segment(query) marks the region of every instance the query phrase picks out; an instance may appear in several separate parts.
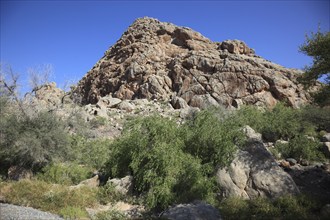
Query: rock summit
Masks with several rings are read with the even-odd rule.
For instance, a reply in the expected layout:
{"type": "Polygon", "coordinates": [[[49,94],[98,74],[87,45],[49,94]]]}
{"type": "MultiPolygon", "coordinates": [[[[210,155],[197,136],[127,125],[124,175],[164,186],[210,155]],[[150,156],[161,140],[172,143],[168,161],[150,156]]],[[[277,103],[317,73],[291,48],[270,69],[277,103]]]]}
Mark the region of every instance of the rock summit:
{"type": "Polygon", "coordinates": [[[170,23],[162,22],[152,18],[139,18],[128,28],[117,42],[105,52],[105,54],[81,80],[74,91],[81,96],[83,104],[96,104],[101,97],[110,96],[121,99],[138,99],[143,98],[170,101],[175,108],[183,108],[188,105],[194,107],[204,108],[211,105],[236,108],[244,104],[251,104],[264,107],[272,107],[279,101],[287,102],[291,107],[297,107],[308,102],[309,95],[297,81],[297,78],[303,71],[283,67],[257,56],[254,50],[248,47],[242,40],[228,40],[221,42],[213,42],[190,28],[180,27],[170,23]]]}

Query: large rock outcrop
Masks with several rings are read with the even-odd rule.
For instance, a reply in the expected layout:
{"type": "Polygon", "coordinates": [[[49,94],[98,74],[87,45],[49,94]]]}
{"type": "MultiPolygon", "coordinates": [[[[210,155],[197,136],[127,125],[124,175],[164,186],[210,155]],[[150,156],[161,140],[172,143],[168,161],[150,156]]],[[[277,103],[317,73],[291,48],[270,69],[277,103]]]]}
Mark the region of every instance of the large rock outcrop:
{"type": "MultiPolygon", "coordinates": [[[[249,48],[244,42],[237,40],[228,40],[220,43],[211,41],[205,37],[189,28],[181,27],[168,23],[161,22],[151,18],[140,18],[135,21],[121,37],[80,81],[74,92],[82,96],[82,102],[94,104],[102,97],[108,95],[121,99],[130,99],[143,98],[163,100],[169,100],[180,96],[189,106],[202,108],[212,105],[217,105],[238,107],[242,104],[252,104],[260,106],[273,107],[279,100],[284,101],[295,108],[307,102],[309,97],[302,87],[296,80],[301,71],[282,67],[256,55],[253,49],[249,48]]],[[[186,106],[180,98],[181,104],[177,106],[186,106]]]]}
{"type": "Polygon", "coordinates": [[[257,133],[247,125],[244,129],[244,131],[248,139],[248,141],[244,149],[239,149],[234,159],[228,167],[219,169],[217,173],[217,181],[221,189],[222,197],[240,197],[246,199],[251,199],[260,197],[274,198],[290,194],[298,194],[299,190],[291,176],[287,173],[279,166],[274,158],[261,141],[261,135],[257,133]]]}

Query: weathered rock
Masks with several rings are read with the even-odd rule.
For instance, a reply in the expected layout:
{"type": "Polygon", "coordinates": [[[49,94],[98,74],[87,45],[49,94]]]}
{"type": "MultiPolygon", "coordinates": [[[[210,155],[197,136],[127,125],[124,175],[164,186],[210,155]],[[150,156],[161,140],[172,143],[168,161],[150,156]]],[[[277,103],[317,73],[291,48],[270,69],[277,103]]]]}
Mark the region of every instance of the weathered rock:
{"type": "Polygon", "coordinates": [[[180,97],[175,96],[171,99],[171,103],[175,110],[176,109],[181,109],[189,107],[185,100],[184,99],[180,97]]]}
{"type": "Polygon", "coordinates": [[[330,158],[330,142],[324,142],[323,145],[323,151],[326,156],[326,157],[330,158]]]}
{"type": "Polygon", "coordinates": [[[99,186],[100,182],[99,176],[97,175],[95,175],[95,176],[89,179],[85,180],[84,180],[77,185],[73,186],[71,186],[71,189],[79,188],[85,186],[92,188],[95,188],[99,186]]]}
{"type": "Polygon", "coordinates": [[[248,47],[243,41],[235,40],[227,40],[223,42],[222,42],[220,46],[220,49],[223,50],[228,50],[228,52],[236,54],[244,54],[248,55],[250,54],[254,54],[254,50],[248,47]]]}
{"type": "Polygon", "coordinates": [[[122,100],[117,98],[114,98],[109,96],[105,96],[100,98],[97,104],[97,106],[101,106],[109,108],[112,108],[116,106],[121,102],[122,102],[122,100]]]}
{"type": "Polygon", "coordinates": [[[243,131],[248,139],[252,139],[262,141],[262,136],[261,134],[254,131],[250,126],[247,125],[243,127],[243,131]]]}
{"type": "MultiPolygon", "coordinates": [[[[309,95],[297,81],[297,77],[302,71],[282,67],[255,55],[253,50],[247,46],[244,42],[236,40],[228,40],[221,43],[215,43],[204,37],[199,33],[187,28],[178,26],[168,23],[164,23],[152,18],[140,18],[135,21],[121,37],[80,81],[74,92],[82,95],[82,102],[86,104],[90,103],[95,104],[103,97],[109,95],[121,99],[132,99],[143,98],[169,101],[174,96],[184,99],[187,104],[194,107],[205,108],[209,105],[217,105],[237,108],[245,104],[252,104],[259,106],[273,107],[278,101],[284,101],[295,108],[308,102],[309,95]]],[[[176,107],[187,107],[181,100],[175,103],[176,107]]]]}
{"type": "Polygon", "coordinates": [[[131,192],[133,188],[133,177],[131,176],[127,176],[125,177],[120,179],[116,178],[108,180],[108,183],[112,183],[110,184],[114,185],[116,191],[125,195],[131,193],[131,192]]]}
{"type": "Polygon", "coordinates": [[[134,110],[135,108],[134,104],[131,104],[129,101],[125,100],[123,101],[118,104],[118,109],[128,111],[126,112],[130,112],[134,110]]]}
{"type": "Polygon", "coordinates": [[[13,166],[8,169],[8,179],[11,180],[18,180],[16,181],[23,179],[30,179],[33,175],[32,171],[23,167],[17,166],[13,166]]]}
{"type": "Polygon", "coordinates": [[[222,191],[222,197],[229,197],[234,196],[249,199],[255,198],[260,196],[262,197],[275,198],[287,194],[297,194],[299,191],[296,185],[290,176],[278,166],[272,155],[267,150],[261,141],[253,140],[248,143],[244,149],[237,152],[236,156],[228,168],[219,169],[217,173],[217,181],[222,191]]]}
{"type": "Polygon", "coordinates": [[[212,206],[206,203],[197,201],[191,204],[180,204],[170,208],[162,213],[161,218],[166,218],[170,220],[220,220],[221,218],[220,214],[218,210],[212,206]]]}
{"type": "Polygon", "coordinates": [[[330,142],[330,133],[327,133],[323,135],[321,139],[322,142],[330,142]]]}
{"type": "Polygon", "coordinates": [[[293,158],[287,158],[286,161],[290,163],[291,166],[293,166],[297,164],[297,161],[293,158]]]}

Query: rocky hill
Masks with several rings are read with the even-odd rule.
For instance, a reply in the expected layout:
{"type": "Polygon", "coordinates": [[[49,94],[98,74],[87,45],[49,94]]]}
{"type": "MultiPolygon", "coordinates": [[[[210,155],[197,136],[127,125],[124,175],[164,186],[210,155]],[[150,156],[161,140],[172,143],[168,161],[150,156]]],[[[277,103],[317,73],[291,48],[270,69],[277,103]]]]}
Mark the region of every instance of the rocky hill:
{"type": "Polygon", "coordinates": [[[167,101],[171,100],[173,107],[178,108],[188,106],[203,108],[209,105],[220,105],[226,107],[238,107],[243,104],[253,104],[259,106],[273,107],[278,101],[284,101],[295,108],[307,102],[309,96],[303,89],[302,85],[298,84],[296,78],[302,71],[286,68],[266,60],[259,56],[241,40],[229,40],[222,42],[213,42],[190,28],[180,27],[170,23],[161,22],[152,18],[140,18],[135,21],[120,38],[79,82],[75,92],[81,95],[83,104],[96,104],[101,97],[109,95],[121,99],[135,99],[142,98],[162,100],[167,101]]]}

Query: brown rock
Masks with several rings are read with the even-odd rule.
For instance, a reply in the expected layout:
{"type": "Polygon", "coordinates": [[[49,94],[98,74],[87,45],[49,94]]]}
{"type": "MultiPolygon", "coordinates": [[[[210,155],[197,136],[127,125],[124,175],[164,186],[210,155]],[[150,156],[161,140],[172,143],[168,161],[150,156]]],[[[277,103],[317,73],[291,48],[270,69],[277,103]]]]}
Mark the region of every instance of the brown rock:
{"type": "Polygon", "coordinates": [[[309,95],[295,79],[303,72],[297,70],[285,68],[264,59],[254,54],[254,51],[243,42],[238,40],[228,40],[221,43],[216,43],[211,41],[192,29],[181,27],[168,23],[164,23],[152,18],[142,18],[135,21],[115,44],[105,54],[86,75],[79,83],[75,90],[76,94],[81,94],[83,104],[97,103],[100,98],[109,95],[121,99],[131,99],[144,98],[168,101],[175,95],[182,98],[191,106],[202,108],[212,105],[221,105],[227,107],[240,107],[237,105],[252,104],[263,107],[272,107],[279,101],[284,101],[295,108],[308,102],[309,95]]]}

